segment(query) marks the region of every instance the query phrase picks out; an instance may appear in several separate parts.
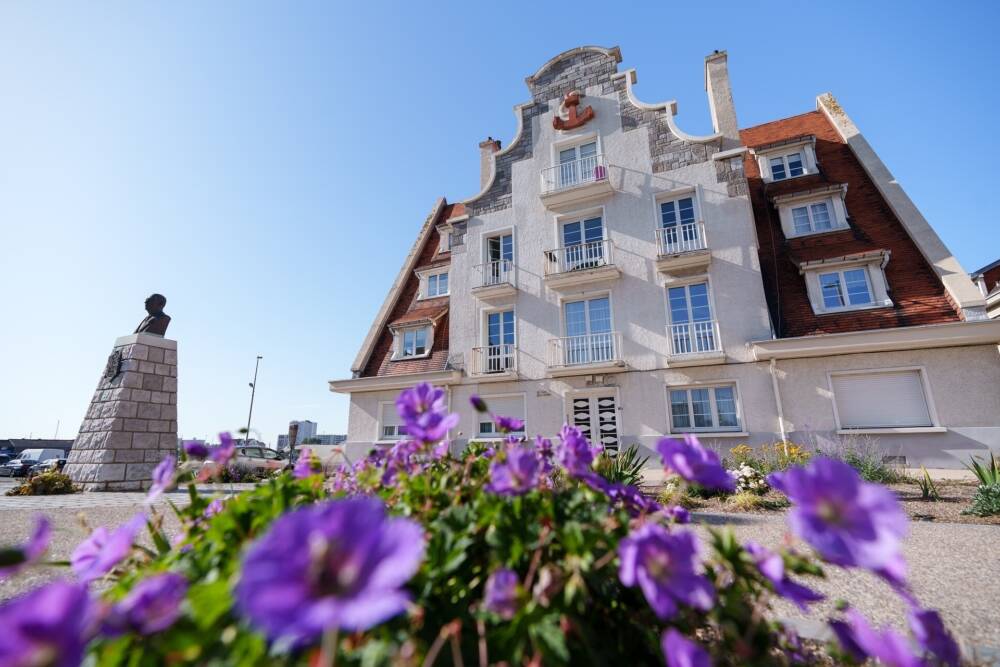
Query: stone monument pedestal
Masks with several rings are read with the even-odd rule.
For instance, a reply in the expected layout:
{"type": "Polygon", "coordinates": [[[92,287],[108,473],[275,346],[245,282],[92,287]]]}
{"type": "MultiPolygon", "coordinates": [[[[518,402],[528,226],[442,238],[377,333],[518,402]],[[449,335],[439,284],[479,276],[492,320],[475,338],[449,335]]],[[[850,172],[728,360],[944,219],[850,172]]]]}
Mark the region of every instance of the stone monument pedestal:
{"type": "Polygon", "coordinates": [[[85,490],[132,491],[148,488],[151,484],[153,468],[166,456],[177,452],[177,342],[154,335],[140,333],[118,337],[69,455],[64,472],[85,490]]]}

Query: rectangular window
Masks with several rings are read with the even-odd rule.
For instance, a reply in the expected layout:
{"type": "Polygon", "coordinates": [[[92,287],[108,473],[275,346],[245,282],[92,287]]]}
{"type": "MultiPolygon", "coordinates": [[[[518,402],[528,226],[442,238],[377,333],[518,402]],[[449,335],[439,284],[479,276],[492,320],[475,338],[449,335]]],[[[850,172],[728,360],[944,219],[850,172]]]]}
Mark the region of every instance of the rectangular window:
{"type": "Polygon", "coordinates": [[[934,425],[930,412],[920,369],[863,373],[833,374],[831,380],[840,426],[844,429],[879,428],[929,427],[934,425]]]}
{"type": "Polygon", "coordinates": [[[448,284],[448,272],[428,276],[427,283],[427,297],[433,297],[446,295],[449,293],[448,284]]]}
{"type": "Polygon", "coordinates": [[[380,405],[379,428],[379,440],[396,440],[405,437],[405,429],[399,416],[394,403],[383,403],[380,405]]]}
{"type": "Polygon", "coordinates": [[[567,339],[563,351],[563,363],[567,365],[582,364],[609,361],[616,358],[616,354],[611,320],[610,303],[608,296],[591,299],[564,303],[564,314],[567,339]]]}
{"type": "Polygon", "coordinates": [[[833,229],[833,224],[828,203],[824,201],[793,208],[792,212],[795,235],[813,233],[833,229]]]}
{"type": "Polygon", "coordinates": [[[559,151],[559,188],[571,187],[581,183],[593,181],[596,177],[598,164],[597,155],[597,144],[595,140],[581,145],[568,148],[559,151]]]}
{"type": "Polygon", "coordinates": [[[872,292],[866,270],[861,268],[819,274],[819,279],[824,307],[826,309],[837,309],[855,306],[865,306],[873,303],[872,292]]]}
{"type": "Polygon", "coordinates": [[[426,346],[427,338],[427,332],[426,328],[405,330],[402,334],[402,342],[401,357],[407,357],[420,356],[426,354],[427,350],[426,346]]]}
{"type": "Polygon", "coordinates": [[[678,225],[687,225],[695,222],[695,213],[693,197],[685,197],[677,200],[661,202],[660,207],[662,228],[667,228],[674,227],[678,225]]]}
{"type": "Polygon", "coordinates": [[[562,228],[563,250],[563,270],[568,271],[591,268],[604,265],[604,244],[600,242],[604,239],[603,222],[601,216],[578,221],[565,223],[562,228]]]}
{"type": "Polygon", "coordinates": [[[805,172],[803,164],[802,156],[800,152],[795,152],[787,155],[771,158],[769,161],[771,172],[772,180],[782,180],[803,175],[805,172]]]}
{"type": "MultiPolygon", "coordinates": [[[[485,396],[481,397],[487,404],[491,412],[495,415],[525,420],[525,403],[523,395],[513,396],[485,396]]],[[[497,430],[493,421],[484,415],[479,418],[478,435],[482,437],[499,437],[503,435],[497,430]]],[[[523,426],[520,430],[509,432],[514,435],[522,435],[526,432],[523,426]]]]}
{"type": "Polygon", "coordinates": [[[736,392],[734,384],[714,387],[704,387],[669,390],[671,430],[675,432],[702,431],[738,431],[740,427],[736,399],[736,392]]]}
{"type": "Polygon", "coordinates": [[[671,346],[671,354],[675,355],[711,352],[719,351],[720,347],[712,315],[707,282],[668,288],[667,292],[668,300],[669,334],[671,346]]]}

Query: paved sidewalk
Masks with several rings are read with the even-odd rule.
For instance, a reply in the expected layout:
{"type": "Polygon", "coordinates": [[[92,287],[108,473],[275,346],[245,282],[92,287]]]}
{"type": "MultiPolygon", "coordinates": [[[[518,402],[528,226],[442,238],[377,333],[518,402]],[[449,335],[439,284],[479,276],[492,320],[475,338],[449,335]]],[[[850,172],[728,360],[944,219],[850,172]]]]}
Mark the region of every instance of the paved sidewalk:
{"type": "MultiPolygon", "coordinates": [[[[908,563],[912,587],[922,604],[939,610],[947,625],[967,649],[975,648],[980,656],[1000,661],[1000,605],[995,604],[1000,595],[1000,528],[989,525],[913,522],[903,548],[908,563]]],[[[781,604],[777,610],[782,617],[807,622],[804,627],[819,627],[834,610],[834,601],[838,598],[848,600],[865,615],[881,625],[891,623],[901,629],[905,627],[905,606],[884,582],[864,572],[827,566],[828,580],[808,583],[828,596],[828,600],[814,607],[813,612],[807,616],[791,605],[781,604]]],[[[709,527],[731,526],[740,541],[753,540],[775,548],[790,539],[783,515],[757,515],[696,512],[692,514],[699,533],[707,533],[709,527]]]]}

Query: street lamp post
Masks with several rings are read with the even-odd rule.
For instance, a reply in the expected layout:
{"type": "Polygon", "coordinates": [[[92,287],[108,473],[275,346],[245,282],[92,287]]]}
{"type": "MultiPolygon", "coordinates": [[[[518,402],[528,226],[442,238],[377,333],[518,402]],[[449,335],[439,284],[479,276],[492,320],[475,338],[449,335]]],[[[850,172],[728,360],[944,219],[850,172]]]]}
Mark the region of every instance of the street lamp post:
{"type": "Polygon", "coordinates": [[[246,429],[245,446],[249,446],[250,429],[255,392],[257,380],[257,375],[259,367],[259,363],[263,356],[257,355],[256,360],[254,378],[253,382],[248,383],[252,390],[247,425],[246,429]]]}

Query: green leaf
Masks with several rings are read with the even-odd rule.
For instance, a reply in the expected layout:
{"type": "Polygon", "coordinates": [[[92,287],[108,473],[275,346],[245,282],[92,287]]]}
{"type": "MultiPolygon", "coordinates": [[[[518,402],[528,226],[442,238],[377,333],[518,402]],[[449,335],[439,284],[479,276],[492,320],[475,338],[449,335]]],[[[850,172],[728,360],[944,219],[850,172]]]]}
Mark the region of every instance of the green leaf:
{"type": "Polygon", "coordinates": [[[232,600],[227,582],[222,579],[208,583],[195,584],[189,588],[188,597],[191,606],[193,619],[200,627],[206,629],[211,627],[223,616],[228,613],[232,606],[232,600]]]}

